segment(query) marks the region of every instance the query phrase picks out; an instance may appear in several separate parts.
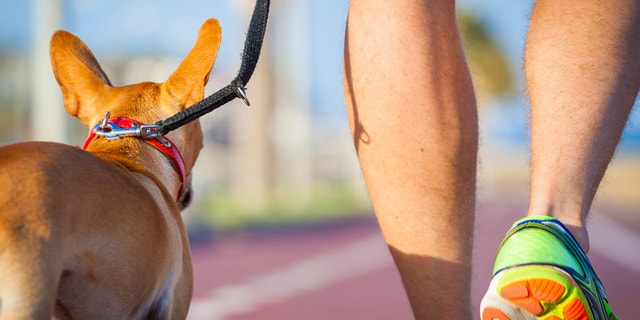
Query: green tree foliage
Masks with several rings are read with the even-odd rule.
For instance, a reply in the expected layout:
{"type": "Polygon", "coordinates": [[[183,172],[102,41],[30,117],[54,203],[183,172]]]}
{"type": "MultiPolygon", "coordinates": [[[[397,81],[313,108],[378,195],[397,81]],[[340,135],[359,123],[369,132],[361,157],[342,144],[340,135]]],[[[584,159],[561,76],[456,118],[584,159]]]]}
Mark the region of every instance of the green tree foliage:
{"type": "Polygon", "coordinates": [[[462,39],[464,49],[469,65],[476,90],[476,93],[479,99],[496,98],[505,98],[515,93],[516,89],[514,73],[506,55],[478,17],[469,12],[463,11],[458,11],[458,23],[462,39]]]}

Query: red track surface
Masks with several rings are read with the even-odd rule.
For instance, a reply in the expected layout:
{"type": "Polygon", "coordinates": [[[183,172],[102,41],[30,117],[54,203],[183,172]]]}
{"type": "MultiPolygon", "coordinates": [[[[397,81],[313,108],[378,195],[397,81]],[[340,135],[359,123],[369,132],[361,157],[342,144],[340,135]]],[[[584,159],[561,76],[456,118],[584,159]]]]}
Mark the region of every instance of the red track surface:
{"type": "MultiPolygon", "coordinates": [[[[213,237],[210,241],[196,242],[192,246],[195,277],[195,295],[189,319],[234,319],[284,320],[293,319],[351,319],[413,319],[398,276],[373,218],[367,218],[338,224],[245,233],[213,237]]],[[[640,294],[640,264],[633,266],[634,261],[640,261],[640,242],[628,244],[630,249],[623,253],[615,252],[616,249],[593,245],[589,256],[605,285],[613,308],[621,319],[636,319],[640,315],[637,305],[640,294]]],[[[508,205],[484,204],[478,209],[474,262],[474,274],[472,294],[474,310],[478,310],[479,302],[490,280],[493,259],[503,235],[524,208],[517,204],[508,205]]],[[[614,246],[619,235],[619,241],[627,241],[623,234],[631,235],[632,243],[640,238],[640,231],[617,223],[595,219],[591,227],[592,243],[598,239],[605,243],[610,237],[614,246]]]]}

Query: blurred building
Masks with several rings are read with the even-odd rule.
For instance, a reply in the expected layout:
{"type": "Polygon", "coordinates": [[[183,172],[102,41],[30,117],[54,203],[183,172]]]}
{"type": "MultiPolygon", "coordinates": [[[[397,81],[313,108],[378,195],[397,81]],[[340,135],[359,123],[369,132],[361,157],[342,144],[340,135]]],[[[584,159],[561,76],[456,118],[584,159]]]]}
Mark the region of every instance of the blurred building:
{"type": "MultiPolygon", "coordinates": [[[[275,210],[287,211],[285,219],[294,220],[312,210],[320,218],[322,210],[360,211],[368,205],[344,113],[341,85],[341,45],[340,24],[344,23],[345,10],[335,10],[320,2],[306,1],[272,0],[271,20],[260,63],[248,87],[251,108],[237,100],[202,118],[206,142],[195,172],[195,186],[199,202],[186,214],[189,218],[217,222],[237,219],[229,215],[248,215],[247,221],[275,210]],[[327,35],[326,21],[341,21],[329,28],[335,36],[327,35]],[[312,33],[318,34],[321,41],[313,41],[312,33]],[[319,72],[322,79],[315,77],[314,72],[319,72]]],[[[223,29],[223,42],[220,54],[206,90],[206,96],[227,84],[236,74],[253,1],[195,1],[192,8],[178,7],[169,1],[115,1],[33,0],[26,3],[6,3],[2,6],[22,15],[21,44],[3,45],[0,37],[0,122],[0,140],[3,144],[24,140],[47,140],[79,145],[86,135],[86,129],[65,113],[60,94],[48,61],[48,40],[56,29],[63,28],[75,33],[89,45],[115,86],[149,80],[160,82],[168,77],[191,47],[200,24],[210,16],[220,19],[223,29]]],[[[347,2],[340,1],[343,9],[347,2]]]]}
{"type": "MultiPolygon", "coordinates": [[[[233,226],[249,221],[285,221],[310,220],[368,210],[368,200],[355,155],[344,110],[341,70],[343,35],[348,0],[273,0],[268,32],[260,64],[248,88],[251,108],[237,100],[202,118],[206,142],[195,171],[196,204],[186,214],[189,219],[219,226],[233,226]]],[[[77,145],[83,142],[87,130],[65,113],[60,95],[48,62],[48,39],[56,28],[64,28],[76,34],[85,41],[95,54],[114,84],[119,85],[142,81],[165,81],[191,47],[201,23],[209,17],[219,18],[223,29],[223,43],[206,92],[206,96],[226,85],[237,73],[249,16],[254,0],[193,0],[187,5],[171,0],[40,0],[20,1],[0,0],[0,104],[0,144],[29,140],[51,140],[77,145]]],[[[526,190],[528,140],[527,135],[527,103],[521,96],[524,84],[520,65],[526,28],[525,16],[530,4],[519,2],[464,0],[459,3],[468,14],[461,14],[472,72],[479,87],[503,90],[500,95],[487,91],[480,92],[481,144],[481,187],[487,183],[505,183],[526,190]],[[492,42],[490,52],[477,54],[473,41],[492,42]],[[504,92],[504,83],[512,85],[504,92]]],[[[634,113],[621,145],[621,153],[637,153],[640,148],[639,116],[634,113]]]]}

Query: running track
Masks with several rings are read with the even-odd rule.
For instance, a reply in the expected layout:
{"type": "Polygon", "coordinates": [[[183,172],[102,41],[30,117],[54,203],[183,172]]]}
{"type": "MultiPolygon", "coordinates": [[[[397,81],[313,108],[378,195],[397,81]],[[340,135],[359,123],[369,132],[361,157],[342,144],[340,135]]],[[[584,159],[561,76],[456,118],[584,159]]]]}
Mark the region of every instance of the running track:
{"type": "MultiPolygon", "coordinates": [[[[382,320],[412,319],[412,314],[391,259],[373,218],[367,217],[343,222],[303,227],[256,231],[214,236],[206,240],[194,241],[192,248],[195,276],[194,297],[189,320],[250,319],[264,320],[315,319],[351,320],[356,319],[382,320]]],[[[637,310],[640,297],[640,229],[638,224],[620,223],[601,214],[595,214],[590,229],[592,247],[589,256],[604,283],[614,310],[621,319],[638,319],[640,314],[637,310]]],[[[478,211],[474,260],[473,305],[475,311],[489,281],[494,256],[502,237],[510,225],[525,208],[517,203],[507,204],[484,203],[478,211]]]]}

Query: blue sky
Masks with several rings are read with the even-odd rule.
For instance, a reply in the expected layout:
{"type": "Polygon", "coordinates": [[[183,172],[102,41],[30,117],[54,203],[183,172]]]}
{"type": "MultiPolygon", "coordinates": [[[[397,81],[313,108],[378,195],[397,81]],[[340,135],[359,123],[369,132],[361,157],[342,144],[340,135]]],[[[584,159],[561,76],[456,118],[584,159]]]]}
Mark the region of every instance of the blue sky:
{"type": "MultiPolygon", "coordinates": [[[[181,57],[191,48],[198,29],[205,18],[214,17],[220,19],[223,29],[223,41],[217,65],[227,66],[227,73],[234,73],[237,67],[248,21],[241,16],[241,6],[252,7],[255,2],[247,0],[192,0],[186,1],[164,0],[62,0],[64,8],[64,23],[61,27],[76,34],[86,42],[100,60],[134,54],[171,55],[181,57]]],[[[270,28],[283,34],[273,50],[283,56],[288,68],[279,72],[290,73],[292,78],[304,76],[295,71],[304,69],[302,65],[308,63],[309,101],[316,116],[334,116],[344,114],[342,93],[341,64],[344,24],[349,0],[309,0],[309,6],[301,9],[300,0],[273,1],[273,6],[279,5],[281,12],[290,12],[271,15],[270,28]],[[307,10],[304,17],[294,10],[307,10]],[[295,38],[299,41],[285,41],[295,38]]],[[[459,8],[474,11],[492,33],[509,57],[515,70],[520,70],[528,17],[532,1],[484,0],[458,0],[459,8]]],[[[0,50],[10,49],[28,52],[31,30],[31,7],[35,1],[0,0],[0,50]]],[[[524,140],[526,108],[518,98],[510,104],[519,104],[516,112],[505,116],[518,118],[511,127],[505,129],[518,140],[524,140]]],[[[637,120],[632,120],[632,124],[625,136],[640,141],[640,130],[636,124],[637,120]]]]}
{"type": "MultiPolygon", "coordinates": [[[[222,65],[234,64],[238,58],[247,24],[241,19],[239,3],[250,7],[255,1],[241,0],[224,1],[198,0],[180,1],[162,0],[63,0],[64,12],[64,23],[61,27],[74,33],[84,40],[100,59],[131,54],[174,55],[183,56],[191,46],[200,24],[209,17],[218,17],[223,27],[223,42],[219,57],[222,65]]],[[[311,64],[312,83],[312,100],[321,105],[334,105],[334,98],[325,92],[341,92],[341,67],[343,36],[348,0],[311,0],[308,9],[309,18],[302,18],[294,23],[283,21],[276,15],[272,15],[270,26],[274,31],[284,24],[289,38],[296,39],[312,38],[307,43],[310,48],[301,48],[298,43],[285,41],[279,42],[278,52],[294,56],[301,50],[311,64]],[[307,28],[296,28],[295,23],[308,23],[307,28]],[[295,34],[307,29],[311,36],[295,34]]],[[[513,58],[514,64],[519,62],[525,25],[524,18],[529,6],[523,1],[481,0],[461,0],[459,6],[480,12],[483,19],[513,58]]],[[[0,0],[0,46],[21,50],[28,50],[31,31],[31,7],[35,1],[0,0]]],[[[273,1],[284,9],[295,10],[299,0],[273,1]]]]}

